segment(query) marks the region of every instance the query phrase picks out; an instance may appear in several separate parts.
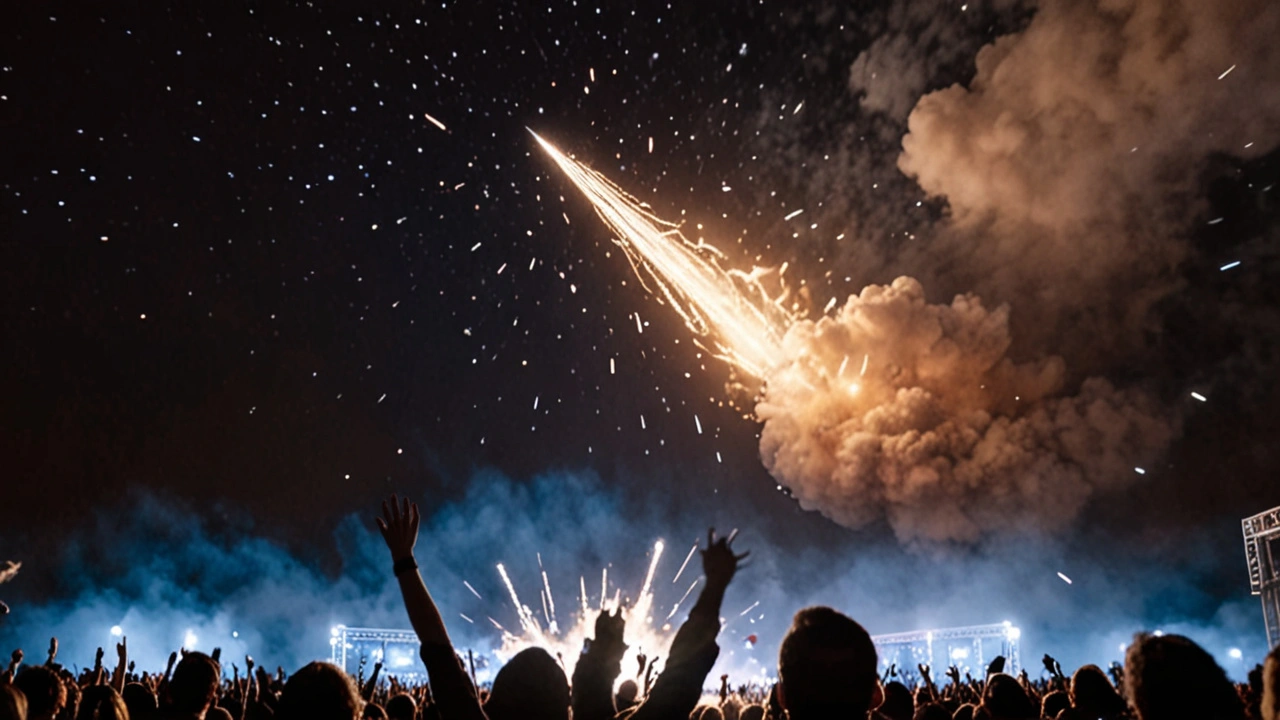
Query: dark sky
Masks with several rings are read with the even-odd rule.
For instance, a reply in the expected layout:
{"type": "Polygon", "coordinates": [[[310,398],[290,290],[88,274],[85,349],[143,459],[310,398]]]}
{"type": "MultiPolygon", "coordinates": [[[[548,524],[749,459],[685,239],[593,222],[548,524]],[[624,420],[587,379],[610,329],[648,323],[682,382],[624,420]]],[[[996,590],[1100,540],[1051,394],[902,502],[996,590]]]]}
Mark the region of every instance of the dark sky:
{"type": "MultiPolygon", "coordinates": [[[[89,9],[81,3],[20,3],[0,13],[0,279],[4,372],[0,387],[0,557],[25,558],[33,586],[53,591],[58,566],[39,561],[104,507],[128,515],[130,492],[152,489],[208,514],[247,514],[261,532],[322,563],[330,559],[334,525],[394,489],[437,503],[460,495],[474,470],[490,467],[521,481],[546,470],[594,471],[641,503],[669,504],[677,515],[733,511],[780,542],[856,544],[867,538],[796,510],[759,463],[758,426],[725,402],[729,368],[697,350],[684,326],[642,289],[601,223],[536,150],[526,126],[605,173],[670,219],[703,224],[736,263],[792,264],[821,297],[891,280],[903,264],[857,265],[826,228],[781,231],[784,215],[807,207],[813,220],[860,209],[841,184],[818,187],[808,168],[848,161],[845,177],[883,184],[874,217],[896,217],[862,234],[892,257],[897,236],[926,232],[947,212],[894,167],[903,120],[863,117],[848,76],[855,59],[894,19],[889,2],[851,11],[826,2],[787,10],[777,3],[602,3],[133,3],[89,9]],[[870,147],[863,155],[828,157],[848,147],[870,147]]],[[[1147,378],[1171,396],[1196,383],[1216,390],[1212,409],[1188,418],[1158,477],[1087,513],[1078,535],[1169,557],[1170,568],[1195,564],[1208,605],[1241,594],[1238,518],[1278,504],[1275,372],[1275,153],[1246,161],[1219,156],[1199,167],[1198,199],[1222,224],[1188,227],[1193,249],[1142,353],[1110,368],[1114,379],[1147,378]],[[1219,538],[1206,563],[1179,541],[1196,532],[1219,538]],[[1215,259],[1238,250],[1251,260],[1227,279],[1215,259]]],[[[946,58],[917,81],[920,92],[968,79],[977,47],[1026,23],[1029,10],[923,3],[954,14],[954,32],[920,49],[946,58]]]]}

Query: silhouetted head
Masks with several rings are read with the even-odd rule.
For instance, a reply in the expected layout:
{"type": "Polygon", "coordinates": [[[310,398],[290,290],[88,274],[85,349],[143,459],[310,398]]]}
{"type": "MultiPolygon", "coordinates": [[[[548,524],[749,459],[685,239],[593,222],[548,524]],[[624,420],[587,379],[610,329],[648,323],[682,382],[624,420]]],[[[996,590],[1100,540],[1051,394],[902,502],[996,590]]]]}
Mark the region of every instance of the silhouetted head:
{"type": "Polygon", "coordinates": [[[358,720],[362,706],[359,695],[350,677],[334,664],[323,662],[312,662],[294,673],[288,680],[281,695],[276,715],[279,720],[358,720]]]}
{"type": "Polygon", "coordinates": [[[23,692],[12,685],[0,685],[0,720],[26,720],[28,715],[27,701],[23,692]]]}
{"type": "Polygon", "coordinates": [[[188,652],[178,663],[174,670],[168,686],[168,707],[178,713],[202,714],[207,711],[217,694],[221,674],[219,664],[208,655],[200,652],[188,652]]]}
{"type": "Polygon", "coordinates": [[[515,655],[495,676],[489,699],[484,706],[485,713],[490,720],[568,720],[570,695],[568,682],[562,668],[553,657],[541,648],[528,648],[515,655]]]}
{"type": "Polygon", "coordinates": [[[376,703],[369,703],[365,705],[361,716],[362,720],[387,720],[388,717],[386,712],[382,706],[376,703]]]}
{"type": "Polygon", "coordinates": [[[1072,675],[1070,690],[1072,705],[1091,717],[1111,717],[1121,713],[1126,709],[1126,704],[1114,687],[1105,672],[1096,665],[1084,665],[1072,675]]]}
{"type": "Polygon", "coordinates": [[[877,652],[867,631],[852,619],[828,607],[805,608],[796,614],[779,650],[779,701],[793,720],[826,717],[859,717],[882,700],[877,674],[877,652]]]}
{"type": "Polygon", "coordinates": [[[1206,720],[1233,720],[1243,717],[1243,709],[1234,687],[1211,656],[1190,639],[1179,635],[1157,635],[1138,633],[1126,652],[1125,671],[1125,685],[1129,700],[1141,720],[1171,720],[1194,717],[1206,720]]]}
{"type": "Polygon", "coordinates": [[[987,679],[983,694],[982,706],[990,715],[993,720],[1036,720],[1040,714],[1018,681],[1010,675],[1001,673],[992,675],[987,679]]]}
{"type": "Polygon", "coordinates": [[[233,720],[233,717],[227,709],[220,706],[213,706],[208,709],[205,716],[205,720],[233,720]]]}
{"type": "Polygon", "coordinates": [[[740,720],[763,720],[765,715],[765,707],[759,704],[749,704],[744,707],[740,714],[740,720]]]}
{"type": "Polygon", "coordinates": [[[1261,704],[1261,717],[1265,720],[1280,720],[1280,646],[1278,646],[1269,653],[1264,664],[1262,682],[1263,688],[1261,704]]]}
{"type": "Polygon", "coordinates": [[[149,720],[158,708],[158,701],[156,695],[148,688],[140,683],[134,682],[126,685],[121,695],[126,706],[131,720],[149,720]]]}
{"type": "Polygon", "coordinates": [[[977,706],[970,703],[966,703],[959,706],[955,712],[953,713],[952,720],[973,720],[977,706]]]}
{"type": "Polygon", "coordinates": [[[885,685],[883,689],[883,700],[878,709],[880,713],[891,720],[912,720],[915,708],[914,703],[914,698],[911,692],[902,682],[892,681],[885,685]]]}
{"type": "Polygon", "coordinates": [[[386,715],[389,720],[414,720],[417,713],[417,704],[413,697],[406,693],[399,693],[388,700],[386,707],[386,715]]]}
{"type": "Polygon", "coordinates": [[[639,692],[638,685],[634,680],[628,679],[621,683],[617,692],[616,699],[617,709],[621,710],[636,704],[639,692]]]}
{"type": "Polygon", "coordinates": [[[723,720],[723,715],[719,707],[712,705],[706,705],[704,708],[698,720],[723,720]]]}
{"type": "Polygon", "coordinates": [[[27,703],[27,719],[32,720],[50,720],[61,712],[67,701],[67,692],[63,682],[55,671],[43,666],[28,666],[19,672],[13,683],[25,696],[27,703]]]}
{"type": "Polygon", "coordinates": [[[76,720],[130,720],[129,712],[120,694],[113,687],[106,685],[95,685],[86,688],[82,692],[76,716],[76,720]]]}
{"type": "Polygon", "coordinates": [[[1071,707],[1071,700],[1070,696],[1066,691],[1056,690],[1045,695],[1042,700],[1041,709],[1041,716],[1047,718],[1056,718],[1059,712],[1064,709],[1071,707]]]}

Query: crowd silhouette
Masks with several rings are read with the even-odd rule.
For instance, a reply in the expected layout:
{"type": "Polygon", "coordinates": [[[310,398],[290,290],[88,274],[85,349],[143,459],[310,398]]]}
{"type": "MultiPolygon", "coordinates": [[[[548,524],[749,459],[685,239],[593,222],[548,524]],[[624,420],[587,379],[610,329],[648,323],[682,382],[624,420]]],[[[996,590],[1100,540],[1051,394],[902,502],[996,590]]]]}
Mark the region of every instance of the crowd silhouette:
{"type": "Polygon", "coordinates": [[[58,640],[52,639],[44,664],[26,664],[23,650],[15,650],[0,680],[0,720],[655,720],[824,720],[835,718],[886,720],[1185,720],[1280,720],[1280,647],[1240,683],[1233,683],[1209,653],[1184,636],[1139,633],[1128,647],[1123,667],[1082,666],[1068,678],[1053,657],[1044,656],[1045,678],[1005,674],[1003,658],[997,658],[977,680],[950,666],[944,682],[935,682],[931,668],[922,664],[909,674],[892,667],[883,674],[871,636],[856,620],[828,606],[800,609],[780,645],[776,684],[734,684],[723,674],[716,690],[708,676],[719,654],[720,611],[724,596],[747,554],[734,554],[731,539],[710,531],[701,556],[705,585],[671,644],[662,671],[654,675],[652,663],[621,683],[625,622],[620,612],[601,611],[570,679],[548,651],[531,647],[510,658],[487,687],[477,687],[452,642],[442,617],[418,569],[414,553],[421,518],[416,504],[391,496],[377,519],[427,671],[427,682],[381,676],[381,662],[367,679],[353,677],[332,663],[312,662],[288,676],[282,668],[271,673],[246,656],[243,677],[236,663],[228,679],[220,653],[174,652],[163,671],[138,671],[122,638],[113,670],[107,671],[100,647],[92,667],[77,675],[58,663],[58,640]]]}

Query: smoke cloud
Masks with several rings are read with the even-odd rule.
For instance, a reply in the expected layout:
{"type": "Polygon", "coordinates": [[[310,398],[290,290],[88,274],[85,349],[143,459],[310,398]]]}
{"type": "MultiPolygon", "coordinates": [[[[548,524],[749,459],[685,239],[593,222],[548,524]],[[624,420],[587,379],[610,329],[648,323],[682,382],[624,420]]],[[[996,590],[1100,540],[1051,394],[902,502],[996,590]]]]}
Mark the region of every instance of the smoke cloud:
{"type": "Polygon", "coordinates": [[[761,455],[768,470],[791,490],[802,506],[855,529],[886,516],[900,540],[907,543],[974,542],[993,532],[1058,531],[1069,525],[1094,492],[1125,487],[1136,477],[1135,469],[1157,458],[1176,431],[1154,400],[1137,390],[1119,390],[1103,379],[1089,379],[1074,398],[1054,397],[1063,385],[1064,363],[1058,358],[1018,364],[1005,357],[1011,342],[1007,306],[988,311],[977,296],[959,296],[949,305],[928,304],[918,281],[903,276],[889,286],[869,286],[830,317],[797,323],[784,338],[788,356],[796,359],[771,374],[765,399],[755,409],[762,422],[761,455]]]}
{"type": "Polygon", "coordinates": [[[1141,331],[1155,329],[1148,310],[1180,284],[1176,271],[1189,254],[1187,223],[1204,208],[1197,193],[1210,156],[1220,153],[1252,159],[1275,148],[1280,134],[1280,47],[1273,41],[1280,24],[1280,6],[1265,0],[1218,2],[1135,0],[1084,3],[1046,0],[1024,31],[995,40],[976,55],[976,75],[967,87],[957,85],[923,96],[911,113],[898,165],[930,195],[946,199],[951,223],[919,262],[933,269],[955,261],[960,278],[988,295],[1018,304],[1018,336],[1039,349],[1055,344],[1095,370],[1142,343],[1141,331]]]}

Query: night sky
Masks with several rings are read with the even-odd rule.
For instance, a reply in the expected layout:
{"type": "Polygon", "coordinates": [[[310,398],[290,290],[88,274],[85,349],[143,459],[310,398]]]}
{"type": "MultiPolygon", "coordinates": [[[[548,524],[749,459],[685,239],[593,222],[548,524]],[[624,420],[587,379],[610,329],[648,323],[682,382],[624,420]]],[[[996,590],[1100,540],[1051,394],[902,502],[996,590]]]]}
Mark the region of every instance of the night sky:
{"type": "MultiPolygon", "coordinates": [[[[534,145],[527,126],[726,251],[730,265],[782,265],[819,315],[826,299],[919,273],[934,303],[973,288],[1012,308],[1014,330],[1041,324],[1035,305],[959,261],[928,262],[922,239],[945,234],[949,205],[897,168],[906,112],[873,113],[849,73],[876,39],[893,33],[917,39],[902,55],[926,58],[904,82],[915,96],[973,78],[976,50],[1034,18],[1031,4],[933,1],[843,8],[840,3],[546,3],[160,3],[88,9],[77,3],[18,4],[0,13],[0,235],[4,381],[0,389],[0,557],[26,563],[2,597],[41,604],[85,590],[65,576],[66,548],[82,535],[97,552],[166,553],[163,541],[136,547],[122,537],[155,495],[219,532],[244,532],[277,543],[328,578],[348,572],[333,532],[353,512],[368,518],[383,494],[405,491],[432,508],[464,498],[477,472],[497,472],[518,487],[545,473],[587,474],[621,498],[618,509],[694,536],[708,523],[742,526],[744,542],[789,553],[902,557],[925,578],[956,558],[897,548],[884,522],[849,531],[795,505],[763,467],[752,410],[726,390],[732,369],[696,347],[686,326],[647,293],[593,212],[534,145]]],[[[1276,373],[1279,135],[1274,124],[1248,153],[1209,152],[1188,165],[1187,216],[1174,220],[1180,249],[1133,345],[1115,353],[1015,344],[1014,352],[1062,354],[1082,372],[1145,385],[1179,415],[1180,434],[1143,480],[1089,506],[1048,556],[1087,558],[1115,582],[1132,562],[1176,578],[1131,604],[1142,619],[1213,625],[1224,602],[1257,609],[1248,595],[1237,520],[1280,503],[1276,373]]],[[[956,550],[962,560],[1000,559],[1000,549],[1040,547],[1031,539],[956,550]]],[[[1066,592],[1050,563],[1020,581],[1066,592]]]]}

